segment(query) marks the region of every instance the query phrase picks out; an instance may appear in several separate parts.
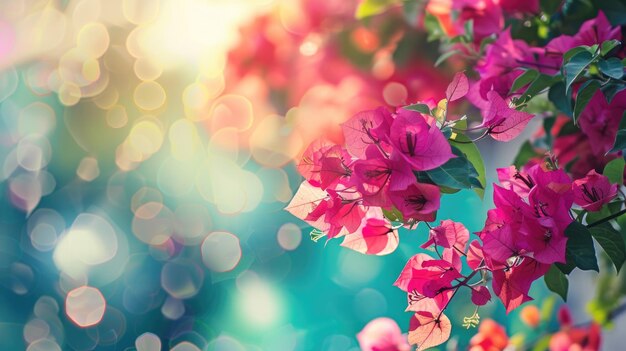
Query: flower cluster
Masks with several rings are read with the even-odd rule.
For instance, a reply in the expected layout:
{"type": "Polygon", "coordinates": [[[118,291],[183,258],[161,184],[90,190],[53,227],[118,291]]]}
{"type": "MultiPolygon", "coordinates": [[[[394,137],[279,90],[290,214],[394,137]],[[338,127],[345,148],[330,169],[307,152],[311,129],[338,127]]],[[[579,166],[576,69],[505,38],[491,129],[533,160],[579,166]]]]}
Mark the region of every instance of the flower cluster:
{"type": "Polygon", "coordinates": [[[398,244],[397,229],[383,211],[399,210],[405,222],[416,221],[433,221],[439,207],[440,191],[436,185],[419,182],[413,172],[431,170],[442,165],[455,156],[450,145],[433,118],[414,111],[399,109],[392,113],[382,107],[375,110],[358,113],[342,125],[345,145],[338,145],[322,140],[311,144],[303,154],[298,170],[306,179],[295,198],[287,208],[291,212],[325,234],[327,238],[344,237],[342,245],[366,254],[385,254],[394,250],[398,244]]]}
{"type": "MultiPolygon", "coordinates": [[[[497,296],[509,312],[533,298],[528,294],[533,283],[543,276],[549,289],[566,298],[568,285],[567,275],[575,268],[599,271],[594,242],[602,247],[618,272],[626,260],[626,248],[622,235],[608,222],[625,214],[623,198],[615,201],[623,184],[626,144],[626,128],[622,121],[626,105],[626,88],[620,26],[612,26],[602,11],[596,11],[570,35],[553,20],[573,10],[561,4],[548,11],[542,1],[429,0],[423,22],[431,38],[439,38],[449,51],[442,55],[443,61],[456,52],[468,59],[467,73],[457,73],[448,87],[445,100],[420,102],[391,112],[385,107],[359,113],[342,125],[343,143],[320,140],[310,145],[297,168],[306,180],[287,209],[329,238],[344,237],[342,245],[367,254],[387,254],[398,246],[398,228],[411,228],[418,222],[426,222],[430,229],[429,237],[421,247],[432,253],[417,253],[407,263],[394,284],[407,293],[408,311],[412,312],[408,341],[422,349],[442,344],[450,337],[451,322],[444,312],[460,290],[468,290],[477,309],[497,296]],[[505,143],[518,137],[535,116],[542,120],[542,128],[522,146],[513,166],[497,169],[499,185],[494,185],[493,198],[494,208],[488,211],[485,226],[473,237],[463,224],[445,219],[433,228],[441,194],[485,185],[485,170],[476,142],[487,136],[505,143]],[[453,116],[448,105],[464,97],[481,112],[478,120],[469,115],[453,116]],[[474,140],[468,136],[478,131],[482,134],[474,140]],[[536,30],[530,38],[519,34],[536,30]],[[560,16],[544,16],[551,10],[560,16]]],[[[473,350],[506,348],[508,340],[504,331],[486,324],[484,336],[473,338],[473,350]],[[489,338],[490,332],[502,336],[494,341],[489,338]]],[[[567,331],[560,338],[579,346],[577,337],[567,331]]],[[[478,325],[478,313],[465,322],[470,326],[478,325]]]]}

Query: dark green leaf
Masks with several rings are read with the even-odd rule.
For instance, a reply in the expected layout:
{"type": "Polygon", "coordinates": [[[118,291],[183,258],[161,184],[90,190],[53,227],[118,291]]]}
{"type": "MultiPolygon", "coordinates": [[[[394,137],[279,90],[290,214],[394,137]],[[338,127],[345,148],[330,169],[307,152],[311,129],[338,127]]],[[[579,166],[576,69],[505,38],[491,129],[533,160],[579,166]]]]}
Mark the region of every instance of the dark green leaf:
{"type": "Polygon", "coordinates": [[[421,113],[430,114],[430,108],[425,104],[414,104],[412,105],[404,106],[403,108],[407,110],[420,112],[421,113]]]}
{"type": "Polygon", "coordinates": [[[544,74],[539,74],[536,79],[534,79],[526,90],[523,95],[527,100],[542,92],[544,89],[548,88],[557,83],[560,79],[556,77],[544,74]]]}
{"type": "Polygon", "coordinates": [[[575,47],[571,49],[564,53],[563,58],[563,63],[566,63],[570,61],[572,57],[582,52],[587,52],[591,54],[591,48],[588,46],[585,45],[581,46],[575,47]]]}
{"type": "Polygon", "coordinates": [[[602,89],[603,92],[607,101],[608,101],[610,104],[616,94],[626,89],[626,84],[619,82],[612,82],[603,86],[602,89]]]}
{"type": "MultiPolygon", "coordinates": [[[[597,262],[593,240],[590,232],[588,228],[577,221],[574,221],[566,228],[565,233],[568,238],[566,250],[566,256],[567,262],[565,266],[570,268],[572,264],[582,270],[591,270],[600,271],[597,262]]],[[[563,271],[560,266],[558,267],[563,271]]]]}
{"type": "Polygon", "coordinates": [[[626,149],[626,129],[621,129],[623,130],[618,130],[615,142],[613,148],[606,153],[611,153],[620,151],[624,149],[626,149]]]}
{"type": "Polygon", "coordinates": [[[585,70],[594,59],[592,54],[585,50],[577,53],[563,66],[564,73],[565,79],[565,85],[566,91],[569,91],[573,83],[585,70]]]}
{"type": "Polygon", "coordinates": [[[557,266],[552,265],[548,271],[544,276],[544,280],[549,290],[556,293],[561,296],[564,301],[567,301],[567,296],[568,288],[569,284],[567,276],[556,267],[557,266]]]}
{"type": "Polygon", "coordinates": [[[582,85],[578,91],[576,98],[573,117],[574,119],[574,123],[577,124],[577,120],[580,115],[591,99],[595,93],[600,87],[601,83],[596,80],[589,80],[582,85]]]}
{"type": "Polygon", "coordinates": [[[518,77],[516,78],[511,87],[510,92],[511,93],[512,93],[525,86],[533,81],[538,77],[539,73],[539,72],[533,69],[529,69],[524,72],[518,77]]]}
{"type": "Polygon", "coordinates": [[[454,140],[451,140],[451,144],[462,152],[473,166],[478,174],[477,179],[480,185],[480,186],[473,189],[478,194],[481,199],[484,197],[484,188],[486,184],[486,172],[484,163],[480,152],[476,145],[466,136],[462,134],[457,134],[454,140]]]}
{"type": "Polygon", "coordinates": [[[542,11],[549,15],[550,15],[556,12],[559,8],[561,6],[562,0],[540,0],[540,7],[542,11]]]}
{"type": "Polygon", "coordinates": [[[621,157],[618,157],[607,164],[604,168],[603,173],[609,180],[612,183],[622,184],[623,180],[623,175],[626,164],[625,160],[621,157]]]}
{"type": "Polygon", "coordinates": [[[552,135],[551,131],[553,126],[556,121],[556,117],[547,117],[549,118],[544,118],[543,122],[543,126],[545,133],[546,144],[551,148],[552,142],[552,135]]]}
{"type": "Polygon", "coordinates": [[[459,149],[452,147],[453,151],[457,157],[451,159],[443,165],[431,170],[417,173],[425,173],[432,182],[440,186],[456,189],[467,189],[481,186],[480,182],[478,179],[478,173],[472,164],[459,149]]]}
{"type": "Polygon", "coordinates": [[[603,74],[609,77],[616,79],[621,79],[624,73],[624,68],[621,62],[618,58],[613,57],[606,60],[600,60],[598,64],[598,68],[603,74]]]}
{"type": "Polygon", "coordinates": [[[566,92],[565,85],[564,81],[559,81],[550,88],[548,95],[549,100],[561,111],[567,115],[572,117],[573,113],[571,104],[572,96],[572,91],[566,92]]]}
{"type": "Polygon", "coordinates": [[[618,232],[609,224],[605,223],[604,225],[596,226],[590,229],[593,238],[598,242],[615,266],[618,273],[626,260],[626,247],[622,235],[618,232]]]}
{"type": "Polygon", "coordinates": [[[606,41],[601,44],[601,56],[605,56],[616,47],[620,45],[620,41],[619,41],[615,39],[611,39],[611,40],[606,41]]]}
{"type": "Polygon", "coordinates": [[[521,147],[517,154],[513,163],[513,165],[514,165],[519,169],[523,166],[531,159],[536,156],[536,154],[530,142],[530,141],[527,140],[521,147]]]}

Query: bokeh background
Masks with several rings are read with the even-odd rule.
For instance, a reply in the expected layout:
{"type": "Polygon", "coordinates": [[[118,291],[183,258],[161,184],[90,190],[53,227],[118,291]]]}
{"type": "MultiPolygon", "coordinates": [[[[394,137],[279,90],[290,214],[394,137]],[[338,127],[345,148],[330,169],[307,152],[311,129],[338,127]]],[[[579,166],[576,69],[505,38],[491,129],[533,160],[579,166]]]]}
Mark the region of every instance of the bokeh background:
{"type": "MultiPolygon", "coordinates": [[[[386,257],[365,256],[339,247],[336,242],[310,241],[310,229],[283,210],[301,181],[293,163],[309,142],[321,136],[341,142],[340,123],[356,112],[382,105],[393,107],[422,99],[439,98],[459,64],[452,62],[437,70],[432,66],[440,51],[419,29],[419,6],[362,21],[354,19],[356,0],[2,0],[0,10],[0,349],[12,351],[94,350],[185,351],[208,350],[359,350],[355,336],[369,320],[382,316],[394,318],[405,331],[408,325],[404,294],[391,285],[408,258],[418,251],[427,231],[403,232],[399,250],[386,257]]],[[[464,222],[472,232],[481,229],[490,201],[489,189],[484,201],[470,191],[445,196],[438,216],[464,222]]],[[[520,144],[497,144],[481,143],[488,171],[510,163],[520,144]]],[[[460,300],[451,308],[458,336],[451,344],[464,346],[474,331],[460,328],[462,317],[473,314],[473,307],[460,300]]],[[[584,303],[593,292],[586,280],[570,298],[576,319],[585,321],[584,303]]],[[[505,319],[503,307],[493,303],[480,311],[514,330],[526,329],[515,316],[505,319]]],[[[537,283],[533,290],[539,305],[551,305],[544,287],[537,283]]],[[[607,341],[618,340],[616,332],[608,332],[607,341]]]]}

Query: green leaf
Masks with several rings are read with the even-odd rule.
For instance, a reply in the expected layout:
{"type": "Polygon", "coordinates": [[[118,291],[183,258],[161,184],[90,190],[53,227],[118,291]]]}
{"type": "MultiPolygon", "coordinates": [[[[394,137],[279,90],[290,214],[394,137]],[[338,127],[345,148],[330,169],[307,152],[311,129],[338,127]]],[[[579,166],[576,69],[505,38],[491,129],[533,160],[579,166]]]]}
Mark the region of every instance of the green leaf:
{"type": "Polygon", "coordinates": [[[589,52],[587,50],[576,53],[563,67],[565,79],[565,87],[567,92],[569,91],[573,83],[585,70],[593,61],[594,59],[593,55],[589,52]]]}
{"type": "Polygon", "coordinates": [[[598,67],[603,74],[609,77],[616,79],[621,79],[624,74],[624,68],[621,62],[618,58],[613,57],[606,60],[599,60],[598,67]]]}
{"type": "Polygon", "coordinates": [[[482,186],[473,189],[482,200],[484,197],[484,189],[486,185],[486,171],[482,156],[480,152],[475,143],[471,142],[471,139],[466,136],[462,134],[457,134],[454,140],[451,140],[451,144],[455,147],[459,149],[464,154],[467,159],[474,167],[478,174],[477,178],[481,185],[482,186]]]}
{"type": "Polygon", "coordinates": [[[437,17],[427,12],[424,19],[424,25],[426,30],[428,34],[427,41],[433,41],[438,40],[444,38],[446,38],[446,34],[437,17]]]}
{"type": "Polygon", "coordinates": [[[543,119],[543,128],[545,132],[545,137],[546,143],[552,150],[552,128],[554,125],[556,121],[556,117],[548,117],[543,119]]]}
{"type": "Polygon", "coordinates": [[[601,246],[608,256],[618,272],[619,272],[621,268],[626,260],[626,247],[622,235],[618,232],[609,224],[605,222],[605,224],[591,228],[590,229],[592,236],[601,246]]]}
{"type": "Polygon", "coordinates": [[[578,91],[576,98],[573,117],[574,119],[574,123],[577,124],[577,120],[580,115],[591,99],[595,93],[600,87],[601,83],[596,80],[589,80],[582,85],[578,91]]]}
{"type": "Polygon", "coordinates": [[[573,116],[572,106],[571,108],[572,92],[570,91],[566,91],[565,84],[562,80],[551,86],[548,94],[548,98],[558,109],[564,113],[569,116],[573,116]]]}
{"type": "Polygon", "coordinates": [[[536,79],[534,79],[526,90],[523,95],[528,99],[530,99],[536,95],[540,93],[545,89],[550,87],[558,82],[560,78],[544,74],[539,74],[536,79]]]}
{"type": "Polygon", "coordinates": [[[479,188],[483,186],[478,179],[478,173],[472,164],[459,149],[452,147],[453,153],[458,156],[449,160],[444,165],[428,171],[418,172],[418,180],[419,178],[419,173],[425,173],[430,180],[436,185],[454,189],[467,189],[476,187],[479,188]]]}
{"type": "Polygon", "coordinates": [[[358,6],[356,10],[355,16],[357,19],[361,19],[379,14],[384,12],[393,5],[397,4],[399,2],[395,0],[363,0],[358,6]]]}
{"type": "Polygon", "coordinates": [[[523,166],[531,159],[536,156],[534,149],[531,144],[530,141],[526,140],[522,145],[515,158],[513,165],[515,165],[515,167],[519,169],[523,166]]]}
{"type": "Polygon", "coordinates": [[[602,174],[608,177],[609,181],[614,184],[622,184],[623,180],[624,169],[626,165],[626,161],[621,157],[619,157],[609,162],[605,167],[602,174]]]}
{"type": "Polygon", "coordinates": [[[548,271],[544,276],[544,280],[549,290],[558,294],[565,301],[567,301],[567,296],[568,288],[569,284],[567,276],[556,267],[557,266],[552,265],[548,271]]]}
{"type": "Polygon", "coordinates": [[[565,230],[565,234],[568,238],[566,250],[566,257],[567,261],[565,265],[557,264],[560,270],[568,275],[571,271],[572,265],[582,270],[591,270],[600,271],[597,262],[593,240],[590,232],[588,228],[577,221],[573,221],[565,230]],[[569,272],[564,271],[562,268],[569,269],[569,272]]]}
{"type": "Polygon", "coordinates": [[[619,41],[615,39],[611,39],[611,40],[606,41],[601,44],[601,54],[602,56],[606,56],[610,51],[621,44],[620,41],[619,41]]]}
{"type": "Polygon", "coordinates": [[[407,110],[420,112],[421,113],[430,114],[430,108],[425,104],[414,104],[412,105],[404,106],[403,108],[407,110]]]}
{"type": "Polygon", "coordinates": [[[607,84],[602,87],[602,90],[608,103],[610,104],[616,94],[626,89],[626,84],[620,82],[616,82],[612,82],[607,84]]]}
{"type": "Polygon", "coordinates": [[[396,208],[394,206],[391,210],[383,209],[382,210],[384,216],[389,220],[393,222],[403,222],[403,217],[402,213],[396,208]]]}
{"type": "Polygon", "coordinates": [[[522,73],[521,75],[516,78],[511,87],[510,92],[511,93],[512,93],[529,84],[537,78],[539,74],[539,72],[533,69],[529,69],[522,73]]]}
{"type": "Polygon", "coordinates": [[[567,51],[563,56],[563,63],[566,63],[570,61],[572,57],[582,52],[587,52],[591,54],[591,48],[588,46],[585,45],[581,46],[575,47],[567,51]]]}
{"type": "Polygon", "coordinates": [[[560,0],[540,0],[540,7],[542,11],[549,15],[553,14],[554,13],[560,8],[562,1],[560,0]]]}
{"type": "Polygon", "coordinates": [[[607,152],[607,154],[617,152],[626,149],[626,129],[620,129],[622,130],[618,130],[613,148],[607,152]]]}
{"type": "Polygon", "coordinates": [[[451,50],[453,51],[448,51],[444,53],[440,56],[438,58],[434,64],[435,67],[437,67],[447,60],[447,59],[456,54],[460,53],[460,51],[458,50],[451,50]]]}

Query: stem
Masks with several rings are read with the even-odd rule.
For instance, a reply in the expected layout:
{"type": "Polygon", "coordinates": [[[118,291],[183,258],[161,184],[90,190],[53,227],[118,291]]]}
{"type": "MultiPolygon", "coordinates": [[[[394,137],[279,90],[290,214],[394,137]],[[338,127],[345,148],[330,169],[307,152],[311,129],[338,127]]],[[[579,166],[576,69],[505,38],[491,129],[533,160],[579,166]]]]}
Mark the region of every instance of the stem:
{"type": "Polygon", "coordinates": [[[603,223],[607,222],[620,216],[626,213],[626,209],[625,209],[618,212],[599,220],[587,225],[588,228],[594,227],[603,223]]]}
{"type": "MultiPolygon", "coordinates": [[[[456,294],[460,289],[460,287],[464,286],[468,286],[467,283],[469,281],[480,271],[476,270],[475,270],[470,274],[457,285],[453,288],[455,289],[450,298],[446,304],[441,310],[436,319],[439,320],[439,319],[443,313],[445,311],[456,294]]],[[[482,266],[482,261],[481,264],[482,266]]]]}

